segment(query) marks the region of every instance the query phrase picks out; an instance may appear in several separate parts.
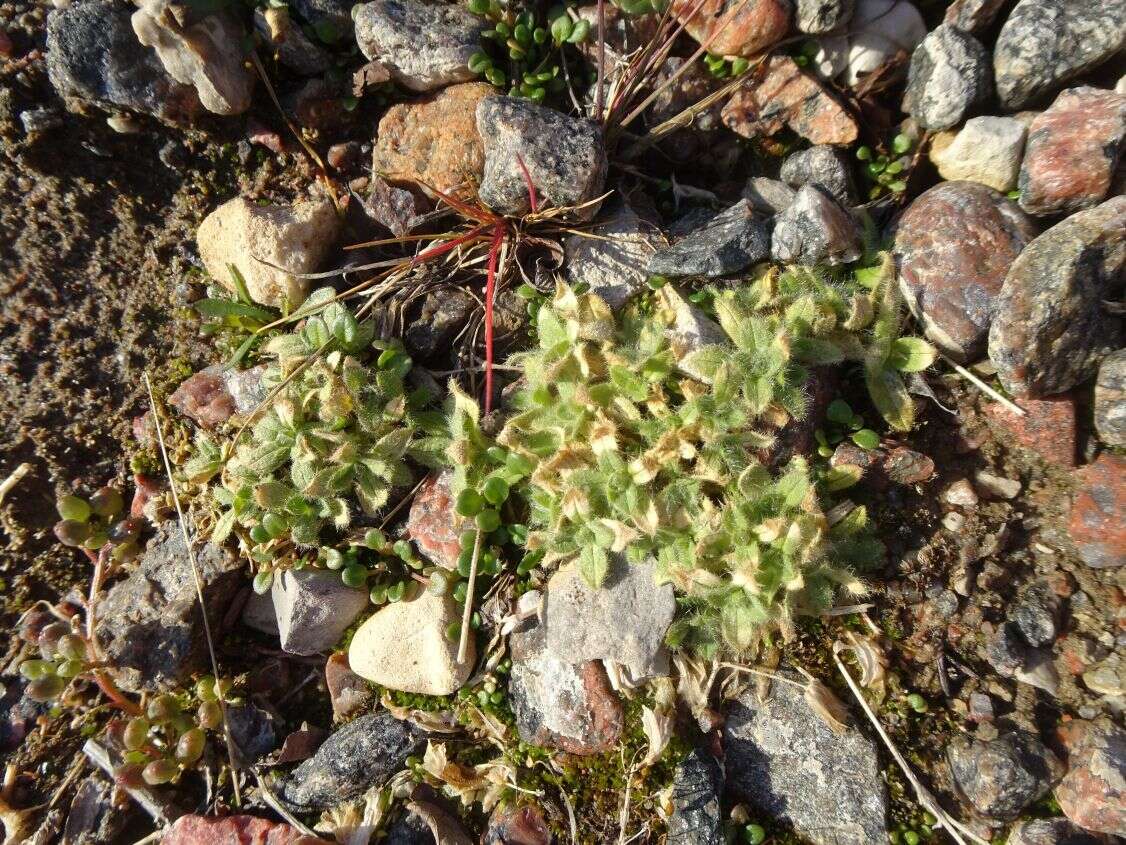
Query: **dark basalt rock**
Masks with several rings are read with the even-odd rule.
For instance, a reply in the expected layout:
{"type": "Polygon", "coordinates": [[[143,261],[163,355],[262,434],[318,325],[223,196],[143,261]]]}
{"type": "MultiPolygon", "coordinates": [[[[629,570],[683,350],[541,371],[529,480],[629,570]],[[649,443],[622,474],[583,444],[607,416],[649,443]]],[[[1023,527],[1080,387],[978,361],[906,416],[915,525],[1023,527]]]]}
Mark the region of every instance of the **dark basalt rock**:
{"type": "Polygon", "coordinates": [[[717,214],[670,246],[659,250],[651,256],[648,265],[648,273],[674,277],[697,275],[714,278],[738,272],[766,258],[769,250],[769,240],[765,226],[754,217],[754,212],[747,200],[741,200],[733,206],[717,214]]]}

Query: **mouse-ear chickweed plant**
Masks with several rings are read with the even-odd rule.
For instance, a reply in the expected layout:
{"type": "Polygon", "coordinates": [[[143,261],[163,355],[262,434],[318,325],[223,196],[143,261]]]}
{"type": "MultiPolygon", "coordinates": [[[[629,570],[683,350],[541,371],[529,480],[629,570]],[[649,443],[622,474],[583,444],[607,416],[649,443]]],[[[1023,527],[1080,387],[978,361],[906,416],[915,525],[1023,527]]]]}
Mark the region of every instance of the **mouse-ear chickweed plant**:
{"type": "Polygon", "coordinates": [[[634,561],[655,559],[660,578],[675,585],[688,611],[669,634],[672,644],[707,652],[748,650],[776,630],[789,637],[795,616],[828,610],[839,589],[856,596],[866,590],[854,572],[872,563],[881,550],[865,531],[866,515],[861,507],[832,523],[820,506],[829,473],[797,457],[781,468],[770,465],[775,431],[808,412],[804,388],[812,367],[852,361],[863,366],[876,406],[896,429],[912,420],[898,371],[926,367],[934,353],[923,340],[898,337],[900,317],[886,260],[877,273],[834,279],[809,269],[771,270],[737,289],[708,291],[723,340],[686,349],[671,333],[680,296],[665,288],[658,304],[646,300],[616,316],[600,298],[559,285],[553,300],[538,311],[539,348],[516,356],[526,385],[515,398],[516,409],[496,441],[532,472],[519,489],[529,502],[528,549],[547,565],[573,561],[589,585],[602,585],[613,554],[634,561]]]}

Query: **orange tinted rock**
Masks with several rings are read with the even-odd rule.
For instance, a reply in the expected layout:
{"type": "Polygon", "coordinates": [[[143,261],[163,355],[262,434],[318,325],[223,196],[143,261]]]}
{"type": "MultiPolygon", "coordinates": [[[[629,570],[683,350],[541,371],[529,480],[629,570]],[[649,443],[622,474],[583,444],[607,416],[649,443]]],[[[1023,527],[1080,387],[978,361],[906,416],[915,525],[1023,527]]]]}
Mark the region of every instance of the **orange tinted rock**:
{"type": "Polygon", "coordinates": [[[476,185],[481,179],[484,165],[484,153],[475,118],[477,105],[482,98],[495,92],[492,87],[483,83],[465,83],[452,86],[421,100],[397,104],[389,108],[380,122],[373,157],[373,168],[391,182],[423,183],[444,193],[466,182],[476,185]]]}
{"type": "Polygon", "coordinates": [[[1072,507],[1069,529],[1069,533],[1085,563],[1094,568],[1118,567],[1126,564],[1126,458],[1105,452],[1093,463],[1085,467],[1077,473],[1081,486],[1072,507]]]}
{"type": "Polygon", "coordinates": [[[997,402],[987,406],[985,412],[989,419],[1016,440],[1018,444],[1039,454],[1048,462],[1065,467],[1074,467],[1076,463],[1076,412],[1074,399],[1069,393],[1044,399],[1021,398],[1018,403],[1027,413],[1022,417],[997,402]]]}
{"type": "Polygon", "coordinates": [[[455,569],[460,551],[460,537],[462,532],[472,527],[472,521],[456,513],[451,489],[452,473],[447,472],[427,478],[412,501],[407,524],[407,532],[422,554],[435,563],[448,569],[455,569]]]}
{"type": "Polygon", "coordinates": [[[748,138],[773,135],[786,126],[814,144],[850,144],[856,140],[858,129],[853,117],[814,77],[801,70],[791,57],[775,54],[767,61],[763,77],[757,82],[757,74],[751,74],[751,79],[729,99],[722,112],[723,121],[734,132],[748,138]]]}
{"type": "Polygon", "coordinates": [[[308,836],[291,826],[248,815],[238,815],[221,818],[214,818],[195,815],[187,815],[179,818],[166,832],[161,840],[162,845],[327,845],[326,841],[317,837],[308,836]]]}
{"type": "Polygon", "coordinates": [[[675,0],[672,11],[680,21],[684,21],[696,8],[701,7],[688,21],[685,30],[702,45],[718,30],[722,30],[710,44],[709,51],[714,54],[732,56],[751,56],[781,40],[789,30],[792,5],[790,0],[731,0],[704,0],[701,6],[700,0],[675,0]]]}

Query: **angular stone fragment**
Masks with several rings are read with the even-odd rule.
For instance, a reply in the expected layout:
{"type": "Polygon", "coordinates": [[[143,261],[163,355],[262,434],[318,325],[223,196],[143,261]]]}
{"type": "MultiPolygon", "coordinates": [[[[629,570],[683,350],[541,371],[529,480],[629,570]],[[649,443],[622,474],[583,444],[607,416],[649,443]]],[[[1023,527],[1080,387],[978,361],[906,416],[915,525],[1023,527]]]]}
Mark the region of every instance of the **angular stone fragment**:
{"type": "Polygon", "coordinates": [[[1012,264],[996,303],[996,317],[990,329],[989,355],[1005,388],[1015,395],[1040,397],[1068,390],[1093,376],[1103,358],[1123,345],[1122,318],[1107,313],[1102,302],[1120,298],[1126,261],[1126,197],[1120,196],[1068,218],[1033,240],[1012,264]]]}
{"type": "Polygon", "coordinates": [[[1100,439],[1109,446],[1126,446],[1126,349],[1122,349],[1107,357],[1102,363],[1099,370],[1094,391],[1094,423],[1100,439]]]}
{"type": "Polygon", "coordinates": [[[929,157],[936,165],[941,176],[948,181],[964,180],[980,183],[1003,193],[1013,190],[1017,184],[1027,132],[1026,125],[1015,117],[976,117],[967,121],[950,143],[940,147],[935,140],[929,157]]]}
{"type": "Polygon", "coordinates": [[[1001,103],[1006,110],[1015,111],[1042,101],[1058,90],[1062,85],[1112,56],[1126,44],[1126,4],[1101,0],[1021,0],[1009,15],[999,34],[993,53],[996,90],[1001,103]]]}
{"type": "Polygon", "coordinates": [[[274,577],[271,593],[282,650],[292,654],[309,655],[328,650],[337,643],[344,632],[369,604],[368,595],[363,591],[346,586],[341,580],[339,573],[313,569],[285,570],[274,577]]]}
{"type": "Polygon", "coordinates": [[[155,53],[141,44],[132,28],[129,6],[98,0],[73,3],[50,12],[47,17],[46,66],[50,82],[64,100],[95,104],[107,109],[124,109],[153,115],[163,120],[176,123],[190,123],[202,107],[194,87],[178,82],[165,71],[155,53]]]}
{"type": "Polygon", "coordinates": [[[333,203],[326,197],[299,202],[291,207],[274,205],[262,207],[244,197],[238,197],[220,206],[205,218],[196,235],[200,256],[211,277],[232,291],[237,291],[230,268],[231,264],[241,273],[252,299],[262,304],[279,307],[285,302],[294,308],[303,301],[309,291],[309,280],[296,276],[315,270],[334,244],[340,225],[333,203]]]}
{"type": "Polygon", "coordinates": [[[545,626],[531,619],[522,629],[511,634],[509,640],[513,663],[509,683],[509,691],[521,739],[532,744],[554,748],[580,755],[603,753],[612,749],[619,739],[623,724],[623,706],[611,687],[601,661],[591,660],[577,664],[566,663],[548,650],[545,626]]]}
{"type": "Polygon", "coordinates": [[[1004,437],[1011,437],[1021,446],[1037,453],[1048,462],[1067,468],[1076,466],[1076,410],[1074,397],[1070,394],[1063,394],[1039,400],[1026,397],[1020,399],[1020,407],[1026,412],[1022,417],[999,403],[991,403],[985,409],[986,416],[1004,431],[1004,437]]]}
{"type": "Polygon", "coordinates": [[[361,716],[336,730],[318,749],[314,756],[300,764],[281,784],[278,793],[282,800],[302,812],[330,807],[361,795],[371,787],[381,785],[402,769],[407,757],[420,752],[426,741],[412,724],[394,718],[388,711],[361,716]]]}
{"type": "Polygon", "coordinates": [[[476,111],[479,101],[495,92],[491,85],[476,82],[451,86],[425,99],[395,104],[388,109],[380,121],[373,153],[373,169],[389,181],[434,188],[444,193],[461,186],[463,194],[480,181],[484,168],[484,150],[476,125],[476,111]]]}
{"type": "Polygon", "coordinates": [[[755,218],[753,211],[746,200],[741,200],[733,206],[717,214],[704,224],[670,246],[660,249],[648,259],[648,273],[676,277],[694,275],[717,277],[736,273],[766,258],[768,254],[769,241],[765,226],[755,218]]]}
{"type": "Polygon", "coordinates": [[[860,227],[851,213],[826,191],[815,185],[805,185],[798,192],[794,201],[787,210],[777,216],[772,236],[771,255],[777,261],[812,266],[823,262],[834,265],[855,261],[861,256],[862,247],[860,227]]]}
{"type": "Polygon", "coordinates": [[[853,725],[835,733],[809,706],[800,689],[791,684],[775,682],[765,702],[760,702],[752,686],[732,703],[723,730],[728,792],[767,817],[784,820],[815,845],[887,842],[886,819],[887,799],[875,743],[853,725]]]}
{"type": "Polygon", "coordinates": [[[180,22],[176,7],[168,0],[141,0],[131,19],[133,28],[141,43],[154,49],[167,73],[179,82],[194,87],[203,106],[214,113],[222,115],[238,115],[249,108],[256,77],[245,62],[243,41],[245,33],[236,19],[222,10],[198,18],[185,25],[180,22]]]}
{"type": "Polygon", "coordinates": [[[1006,841],[1006,845],[1109,845],[1106,838],[1086,831],[1064,818],[1054,818],[1050,819],[1029,819],[1020,821],[1013,826],[1006,841]]]}
{"type": "Polygon", "coordinates": [[[682,23],[687,19],[686,31],[702,45],[718,31],[718,35],[710,41],[709,49],[713,54],[736,56],[751,56],[769,47],[784,37],[789,29],[792,6],[791,0],[750,0],[743,2],[736,0],[706,0],[701,4],[700,0],[674,0],[672,12],[682,23]]]}
{"type": "Polygon", "coordinates": [[[1126,458],[1110,453],[1105,453],[1076,474],[1080,486],[1072,506],[1068,531],[1084,563],[1094,568],[1118,567],[1126,564],[1126,458]]]}
{"type": "Polygon", "coordinates": [[[601,588],[594,589],[587,585],[573,565],[562,567],[549,581],[545,595],[543,616],[546,632],[548,650],[562,661],[572,664],[593,660],[608,660],[625,666],[634,681],[667,673],[668,656],[663,640],[676,610],[672,585],[655,585],[655,566],[650,563],[627,564],[623,559],[614,559],[607,579],[601,588]]]}
{"type": "Polygon", "coordinates": [[[963,362],[974,360],[984,352],[989,329],[1005,279],[1014,260],[1037,235],[1037,228],[1015,203],[992,189],[973,182],[948,182],[937,185],[916,198],[893,227],[893,256],[897,265],[899,285],[909,308],[921,323],[928,338],[949,355],[963,362]]]}
{"type": "Polygon", "coordinates": [[[771,217],[784,211],[791,205],[796,195],[795,191],[783,182],[765,177],[751,177],[743,191],[742,196],[748,201],[755,212],[762,216],[771,217]]]}
{"type": "Polygon", "coordinates": [[[461,548],[460,541],[461,533],[474,527],[472,520],[462,516],[455,511],[452,490],[453,472],[449,470],[427,477],[413,499],[407,521],[407,533],[421,553],[431,561],[449,570],[456,569],[461,548]]]}
{"type": "Polygon", "coordinates": [[[1065,90],[1047,110],[1036,116],[1030,127],[1027,146],[1020,172],[1020,205],[1032,214],[1070,213],[1097,205],[1110,191],[1126,137],[1126,96],[1109,91],[1087,87],[1065,90]]]}
{"type": "Polygon", "coordinates": [[[334,720],[341,721],[363,709],[374,696],[374,691],[368,682],[351,670],[346,653],[338,652],[331,655],[325,664],[325,681],[331,700],[334,720]]]}
{"type": "Polygon", "coordinates": [[[447,627],[454,622],[460,623],[461,613],[451,597],[433,595],[425,591],[415,599],[387,604],[362,624],[354,635],[347,655],[352,670],[362,677],[391,689],[428,695],[448,695],[457,691],[470,676],[476,659],[474,638],[469,636],[467,656],[464,664],[457,661],[458,642],[447,636],[447,627]]]}
{"type": "Polygon", "coordinates": [[[725,845],[724,817],[721,806],[725,782],[724,766],[704,749],[695,748],[678,764],[674,773],[671,797],[674,810],[668,820],[668,845],[725,845]]]}
{"type": "Polygon", "coordinates": [[[856,202],[856,193],[850,163],[843,151],[828,145],[819,145],[789,155],[783,163],[780,172],[780,179],[796,189],[808,184],[820,185],[844,205],[850,205],[856,202]]]}
{"type": "Polygon", "coordinates": [[[748,138],[773,135],[786,126],[813,144],[849,145],[857,139],[858,129],[854,118],[814,77],[801,70],[790,56],[773,55],[766,60],[764,76],[754,75],[754,79],[735,91],[723,109],[722,116],[725,124],[734,132],[748,138]]]}
{"type": "Polygon", "coordinates": [[[1016,818],[1024,808],[1045,795],[1062,773],[1062,766],[1054,754],[1035,736],[1022,732],[1011,732],[989,742],[956,738],[948,749],[948,761],[954,781],[976,811],[987,817],[1004,820],[1016,818]]]}
{"type": "MultiPolygon", "coordinates": [[[[98,606],[96,637],[100,649],[112,667],[115,680],[124,689],[135,692],[167,689],[203,667],[207,651],[195,580],[180,527],[175,522],[163,524],[150,541],[135,571],[108,591],[98,606]]],[[[195,547],[195,558],[202,579],[204,600],[213,631],[219,625],[243,580],[243,562],[222,548],[206,542],[195,547]]]]}
{"type": "Polygon", "coordinates": [[[571,285],[586,284],[591,292],[599,296],[613,309],[620,309],[637,293],[644,288],[647,275],[646,266],[657,247],[658,239],[655,227],[642,220],[630,206],[624,203],[617,206],[600,222],[590,229],[591,238],[577,233],[564,239],[564,271],[571,285]]]}
{"type": "Polygon", "coordinates": [[[915,50],[911,60],[903,107],[923,128],[933,130],[948,129],[962,122],[969,111],[984,104],[992,94],[992,77],[988,54],[974,37],[948,24],[942,24],[930,33],[915,50]]]}
{"type": "MultiPolygon", "coordinates": [[[[480,198],[497,212],[520,216],[531,210],[528,181],[534,186],[540,208],[550,205],[557,207],[577,206],[595,198],[602,192],[607,170],[607,161],[601,131],[593,122],[570,117],[522,98],[498,96],[484,99],[477,107],[476,124],[485,147],[485,169],[479,192],[480,198]]],[[[579,215],[589,219],[598,211],[596,206],[586,206],[579,215]]]]}
{"type": "Polygon", "coordinates": [[[1121,837],[1126,836],[1126,731],[1104,716],[1095,722],[1076,722],[1066,733],[1065,740],[1068,752],[1068,772],[1056,789],[1055,796],[1065,815],[1074,823],[1087,830],[1121,837]]]}
{"type": "Polygon", "coordinates": [[[474,15],[461,5],[441,5],[425,3],[418,0],[375,0],[352,7],[356,39],[366,59],[378,61],[389,70],[394,80],[407,89],[421,92],[434,90],[453,83],[471,81],[476,74],[468,68],[468,60],[480,47],[480,36],[485,28],[484,20],[474,15]]]}

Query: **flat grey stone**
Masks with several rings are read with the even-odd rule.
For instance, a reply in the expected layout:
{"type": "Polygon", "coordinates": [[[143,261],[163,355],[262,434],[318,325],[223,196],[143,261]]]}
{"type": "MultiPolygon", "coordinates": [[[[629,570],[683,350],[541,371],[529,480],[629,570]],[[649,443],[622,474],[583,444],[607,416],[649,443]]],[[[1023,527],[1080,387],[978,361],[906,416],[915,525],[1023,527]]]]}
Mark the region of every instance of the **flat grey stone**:
{"type": "Polygon", "coordinates": [[[764,224],[755,218],[754,212],[746,198],[713,216],[705,223],[671,245],[656,252],[649,260],[648,273],[674,277],[697,275],[714,278],[739,272],[767,258],[769,251],[769,238],[764,224]]]}
{"type": "Polygon", "coordinates": [[[369,597],[364,591],[345,586],[337,572],[307,568],[299,570],[286,570],[275,576],[271,592],[282,650],[292,654],[311,655],[331,649],[356,618],[368,607],[369,597]]]}
{"type": "Polygon", "coordinates": [[[613,309],[620,309],[637,293],[646,287],[647,264],[657,245],[654,228],[643,221],[630,206],[623,204],[611,210],[604,220],[595,224],[590,230],[591,237],[570,234],[564,241],[564,272],[571,285],[586,284],[591,292],[599,296],[613,309]]]}

